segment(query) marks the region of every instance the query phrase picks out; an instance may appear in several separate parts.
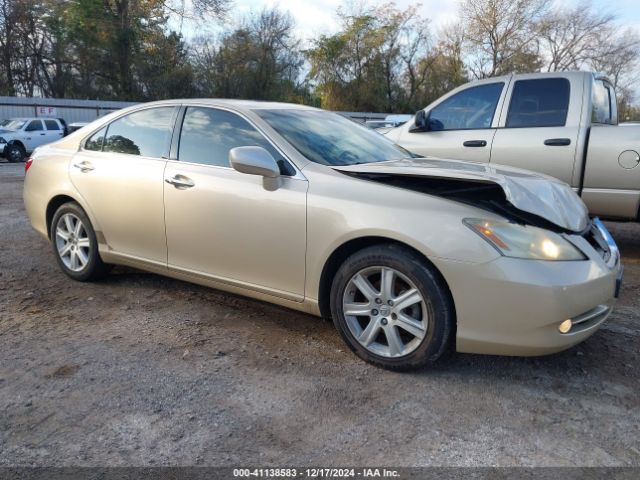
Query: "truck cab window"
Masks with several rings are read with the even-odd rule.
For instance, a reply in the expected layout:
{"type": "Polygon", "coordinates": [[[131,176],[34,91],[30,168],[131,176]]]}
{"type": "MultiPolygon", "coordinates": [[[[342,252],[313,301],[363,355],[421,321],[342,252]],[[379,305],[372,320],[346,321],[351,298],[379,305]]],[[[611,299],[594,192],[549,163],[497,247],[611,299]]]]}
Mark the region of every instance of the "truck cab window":
{"type": "Polygon", "coordinates": [[[484,129],[490,128],[504,84],[500,82],[498,83],[485,84],[466,89],[448,98],[431,110],[430,115],[431,130],[451,130],[484,129]]]}
{"type": "Polygon", "coordinates": [[[506,128],[554,127],[565,126],[569,106],[570,94],[570,82],[564,78],[545,78],[543,79],[521,80],[516,81],[512,93],[506,124],[506,128]]]}

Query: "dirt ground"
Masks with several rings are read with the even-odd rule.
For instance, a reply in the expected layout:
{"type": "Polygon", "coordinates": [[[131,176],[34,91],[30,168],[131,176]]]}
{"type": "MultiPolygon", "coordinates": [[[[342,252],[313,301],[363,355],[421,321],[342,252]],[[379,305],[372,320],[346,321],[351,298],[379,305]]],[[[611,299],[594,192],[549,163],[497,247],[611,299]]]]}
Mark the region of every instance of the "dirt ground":
{"type": "Polygon", "coordinates": [[[611,319],[588,341],[564,353],[542,358],[517,358],[456,354],[428,370],[409,374],[390,373],[363,363],[345,348],[331,324],[307,315],[163,277],[119,267],[101,283],[83,284],[68,279],[58,268],[48,243],[31,230],[22,205],[22,166],[0,165],[0,465],[93,466],[121,465],[302,466],[367,466],[480,465],[509,466],[576,465],[589,466],[640,465],[640,296],[640,224],[609,224],[623,252],[626,273],[620,301],[611,319]]]}

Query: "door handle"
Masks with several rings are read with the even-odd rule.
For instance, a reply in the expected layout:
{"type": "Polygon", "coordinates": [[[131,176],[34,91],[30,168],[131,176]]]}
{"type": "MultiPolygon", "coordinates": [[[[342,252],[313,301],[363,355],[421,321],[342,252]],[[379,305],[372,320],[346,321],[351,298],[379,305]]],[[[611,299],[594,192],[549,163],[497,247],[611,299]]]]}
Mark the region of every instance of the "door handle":
{"type": "Polygon", "coordinates": [[[165,182],[172,185],[178,189],[182,189],[191,188],[195,186],[195,184],[190,178],[179,175],[176,175],[170,178],[165,178],[165,182]]]}
{"type": "Polygon", "coordinates": [[[463,141],[463,146],[466,147],[485,147],[488,143],[484,140],[469,140],[464,142],[463,141]]]}
{"type": "Polygon", "coordinates": [[[47,134],[46,133],[42,133],[39,135],[43,136],[47,134]]]}
{"type": "Polygon", "coordinates": [[[85,161],[83,161],[72,165],[78,169],[83,173],[85,173],[94,170],[95,167],[89,162],[85,161]]]}
{"type": "Polygon", "coordinates": [[[571,144],[571,140],[568,138],[553,138],[551,139],[547,139],[544,141],[544,145],[549,146],[567,146],[571,144]]]}

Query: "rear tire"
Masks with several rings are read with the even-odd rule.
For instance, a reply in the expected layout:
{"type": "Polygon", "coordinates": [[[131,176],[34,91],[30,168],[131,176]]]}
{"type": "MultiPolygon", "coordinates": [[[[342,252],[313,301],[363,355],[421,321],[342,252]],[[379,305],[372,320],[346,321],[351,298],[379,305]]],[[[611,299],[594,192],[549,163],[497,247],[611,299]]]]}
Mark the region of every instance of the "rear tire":
{"type": "Polygon", "coordinates": [[[104,263],[100,257],[98,249],[98,244],[94,230],[89,219],[83,209],[76,202],[69,202],[60,206],[54,214],[50,227],[52,247],[60,268],[70,277],[78,281],[93,281],[104,277],[111,270],[112,266],[104,263]]]}
{"type": "Polygon", "coordinates": [[[26,156],[26,152],[21,146],[16,144],[6,146],[4,154],[8,161],[12,163],[17,163],[24,162],[26,156]]]}
{"type": "Polygon", "coordinates": [[[364,249],[348,257],[338,270],[332,284],[331,295],[331,311],[335,326],[351,350],[364,360],[377,366],[392,370],[411,370],[421,368],[436,361],[446,349],[455,325],[455,313],[448,289],[438,272],[422,258],[410,249],[394,244],[383,244],[364,249]]]}

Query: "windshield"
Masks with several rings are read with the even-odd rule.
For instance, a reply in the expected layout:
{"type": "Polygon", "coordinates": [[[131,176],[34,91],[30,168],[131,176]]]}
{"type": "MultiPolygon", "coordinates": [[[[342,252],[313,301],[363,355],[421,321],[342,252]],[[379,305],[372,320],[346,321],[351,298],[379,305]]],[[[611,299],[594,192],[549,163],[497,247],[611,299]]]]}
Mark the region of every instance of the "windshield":
{"type": "Polygon", "coordinates": [[[26,121],[24,120],[11,120],[2,126],[4,127],[4,128],[12,130],[18,130],[22,128],[25,125],[26,121]]]}
{"type": "Polygon", "coordinates": [[[304,156],[315,163],[332,166],[342,166],[366,163],[379,162],[410,157],[410,153],[379,134],[338,114],[314,110],[284,109],[280,110],[256,110],[255,112],[304,156]]]}

